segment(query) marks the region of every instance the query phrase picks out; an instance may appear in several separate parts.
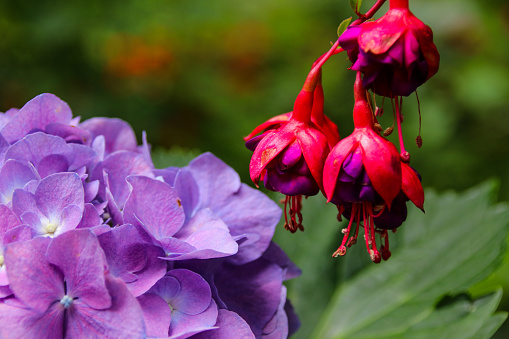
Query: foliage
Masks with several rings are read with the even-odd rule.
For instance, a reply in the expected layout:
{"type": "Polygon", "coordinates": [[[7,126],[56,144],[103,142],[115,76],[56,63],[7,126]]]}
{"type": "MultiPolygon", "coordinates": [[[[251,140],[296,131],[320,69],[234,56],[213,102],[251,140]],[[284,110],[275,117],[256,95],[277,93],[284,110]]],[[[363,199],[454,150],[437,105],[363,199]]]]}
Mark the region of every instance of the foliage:
{"type": "Polygon", "coordinates": [[[500,265],[506,249],[506,241],[509,230],[509,209],[507,204],[494,204],[498,185],[493,182],[488,182],[461,194],[450,192],[438,194],[433,191],[427,191],[426,215],[422,216],[416,208],[412,209],[404,226],[393,236],[398,244],[390,260],[379,265],[368,264],[361,246],[353,246],[344,258],[330,258],[341,237],[338,225],[334,220],[335,210],[323,206],[323,199],[308,199],[304,207],[306,231],[297,235],[277,233],[276,239],[303,270],[302,277],[289,283],[289,294],[297,311],[305,320],[296,338],[452,338],[489,338],[506,317],[502,312],[492,315],[501,299],[501,291],[497,290],[486,296],[472,296],[467,292],[470,287],[486,278],[500,265]],[[314,336],[310,335],[314,327],[314,336]]]}

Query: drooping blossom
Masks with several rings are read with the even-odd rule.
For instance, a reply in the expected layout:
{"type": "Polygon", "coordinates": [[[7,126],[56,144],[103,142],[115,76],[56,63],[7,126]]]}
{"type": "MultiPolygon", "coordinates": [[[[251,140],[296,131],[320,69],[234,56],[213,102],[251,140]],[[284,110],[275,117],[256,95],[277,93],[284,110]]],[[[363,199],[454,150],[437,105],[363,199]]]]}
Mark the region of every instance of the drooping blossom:
{"type": "Polygon", "coordinates": [[[439,64],[439,54],[433,42],[433,34],[431,28],[420,21],[409,9],[407,0],[390,0],[390,9],[378,20],[365,22],[359,25],[349,27],[339,38],[340,45],[347,51],[352,64],[351,69],[363,73],[363,86],[377,94],[388,97],[403,96],[408,96],[437,72],[439,64]]]}
{"type": "Polygon", "coordinates": [[[406,218],[406,201],[411,200],[418,207],[422,209],[424,200],[424,195],[417,173],[407,164],[403,162],[395,146],[388,140],[380,136],[374,127],[374,116],[368,101],[358,72],[354,90],[355,97],[354,116],[355,129],[351,135],[343,139],[333,148],[326,161],[324,172],[324,188],[327,199],[338,206],[339,213],[346,217],[350,221],[344,233],[343,241],[334,256],[346,254],[346,248],[356,243],[361,220],[363,223],[367,250],[374,262],[389,258],[390,254],[388,242],[387,229],[394,229],[400,226],[406,218]],[[376,243],[376,233],[380,234],[384,242],[379,252],[376,243]],[[348,239],[353,223],[357,223],[355,234],[348,239]]]}

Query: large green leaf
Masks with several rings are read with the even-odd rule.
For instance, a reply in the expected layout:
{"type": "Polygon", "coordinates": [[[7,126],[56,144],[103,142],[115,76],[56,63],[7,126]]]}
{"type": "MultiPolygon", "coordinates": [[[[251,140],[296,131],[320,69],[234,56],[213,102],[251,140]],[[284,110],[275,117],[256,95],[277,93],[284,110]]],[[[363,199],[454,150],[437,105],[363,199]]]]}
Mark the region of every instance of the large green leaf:
{"type": "MultiPolygon", "coordinates": [[[[314,333],[314,338],[447,338],[487,338],[499,327],[506,315],[492,315],[500,300],[500,292],[472,301],[455,297],[441,298],[458,295],[485,278],[499,265],[504,253],[509,226],[509,208],[504,204],[494,204],[496,184],[489,182],[460,195],[449,192],[441,195],[427,191],[425,215],[414,209],[410,210],[406,223],[396,234],[399,245],[388,262],[377,265],[371,265],[343,284],[337,286],[335,292],[314,333]]],[[[317,279],[316,289],[320,290],[317,279]]],[[[347,253],[347,257],[354,253],[347,253]]]]}

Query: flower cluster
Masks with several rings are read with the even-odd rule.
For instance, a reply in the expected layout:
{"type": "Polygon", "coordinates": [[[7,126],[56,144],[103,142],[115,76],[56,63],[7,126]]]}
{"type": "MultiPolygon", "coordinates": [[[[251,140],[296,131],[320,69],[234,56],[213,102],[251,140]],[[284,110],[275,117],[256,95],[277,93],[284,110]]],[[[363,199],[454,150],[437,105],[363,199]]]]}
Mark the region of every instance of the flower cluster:
{"type": "Polygon", "coordinates": [[[299,323],[287,298],[283,281],[298,276],[300,271],[271,239],[281,214],[280,208],[262,193],[241,183],[237,173],[210,153],[202,154],[185,167],[154,168],[145,134],[140,147],[130,126],[120,119],[96,118],[81,122],[79,117],[74,118],[68,105],[52,94],[41,94],[19,109],[12,109],[0,115],[0,338],[84,338],[285,338],[298,328],[299,323]]]}
{"type": "MultiPolygon", "coordinates": [[[[343,231],[343,240],[333,256],[345,255],[347,248],[357,242],[359,229],[363,226],[366,248],[372,260],[377,263],[390,257],[388,230],[395,230],[405,221],[407,214],[406,202],[410,201],[423,211],[424,195],[420,175],[409,165],[410,155],[405,149],[402,136],[402,96],[408,96],[438,71],[439,56],[432,39],[432,31],[411,13],[408,7],[408,0],[390,0],[390,10],[378,20],[366,21],[380,8],[384,1],[378,1],[366,15],[355,12],[360,16],[339,37],[330,50],[315,62],[295,102],[293,111],[270,119],[257,127],[245,138],[247,148],[254,152],[250,164],[251,178],[256,185],[262,179],[266,188],[286,195],[285,204],[286,228],[293,232],[299,229],[303,231],[301,205],[302,196],[316,195],[321,191],[328,201],[338,206],[338,220],[344,217],[350,221],[343,231]],[[323,64],[333,55],[347,51],[357,76],[354,86],[355,103],[353,112],[354,130],[347,138],[340,139],[337,127],[323,112],[324,100],[321,82],[323,64]],[[394,144],[384,137],[392,132],[393,127],[388,128],[382,135],[378,117],[383,111],[383,107],[375,107],[368,91],[391,99],[395,111],[400,147],[399,152],[394,144]],[[379,248],[376,243],[377,233],[383,242],[379,248]]],[[[422,141],[419,135],[416,140],[420,148],[422,141]]]]}

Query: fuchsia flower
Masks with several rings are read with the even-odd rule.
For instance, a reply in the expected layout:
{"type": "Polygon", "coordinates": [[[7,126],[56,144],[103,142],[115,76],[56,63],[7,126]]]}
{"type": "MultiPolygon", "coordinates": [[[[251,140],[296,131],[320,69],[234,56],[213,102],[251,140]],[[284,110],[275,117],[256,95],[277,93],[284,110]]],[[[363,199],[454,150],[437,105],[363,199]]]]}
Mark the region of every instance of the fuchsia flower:
{"type": "Polygon", "coordinates": [[[354,89],[355,95],[354,118],[355,129],[352,134],[338,143],[332,150],[326,160],[324,171],[324,189],[327,199],[337,205],[340,213],[350,221],[341,245],[333,256],[344,255],[347,251],[345,246],[350,246],[356,242],[360,221],[364,223],[366,245],[371,257],[374,262],[380,262],[382,256],[385,261],[391,255],[388,246],[387,229],[394,229],[400,226],[406,218],[406,201],[410,199],[416,206],[422,209],[424,200],[424,194],[417,173],[407,164],[402,161],[396,147],[388,140],[380,136],[374,127],[374,118],[358,71],[354,89]],[[375,233],[379,233],[385,242],[381,249],[382,255],[376,248],[375,233]],[[357,228],[354,236],[347,242],[353,221],[357,221],[357,228]]]}
{"type": "Polygon", "coordinates": [[[286,195],[285,205],[290,204],[290,219],[284,226],[294,233],[298,228],[302,230],[300,208],[300,202],[303,195],[309,196],[316,195],[322,187],[323,165],[326,157],[330,149],[329,138],[324,134],[323,130],[312,121],[312,113],[314,102],[316,84],[319,77],[315,77],[314,82],[311,86],[305,85],[296,100],[291,116],[281,116],[281,121],[273,120],[262,125],[270,128],[272,122],[279,123],[279,128],[270,129],[260,136],[253,138],[246,143],[247,148],[254,149],[250,164],[250,177],[257,186],[259,180],[263,180],[266,188],[286,195]],[[296,215],[300,219],[297,223],[296,215]]]}
{"type": "Polygon", "coordinates": [[[433,42],[433,34],[431,28],[414,16],[408,7],[408,0],[390,0],[390,10],[378,20],[365,22],[357,26],[350,26],[339,39],[340,44],[348,53],[349,57],[353,64],[350,69],[363,72],[363,86],[377,94],[388,97],[401,96],[408,96],[438,71],[439,61],[439,54],[433,42]]]}

